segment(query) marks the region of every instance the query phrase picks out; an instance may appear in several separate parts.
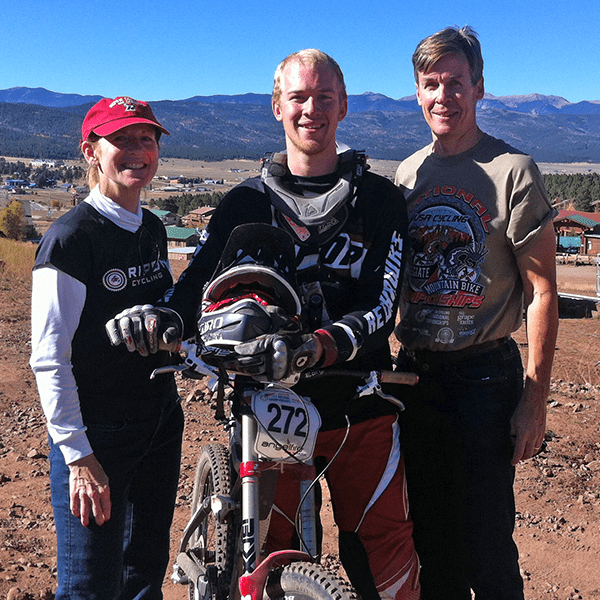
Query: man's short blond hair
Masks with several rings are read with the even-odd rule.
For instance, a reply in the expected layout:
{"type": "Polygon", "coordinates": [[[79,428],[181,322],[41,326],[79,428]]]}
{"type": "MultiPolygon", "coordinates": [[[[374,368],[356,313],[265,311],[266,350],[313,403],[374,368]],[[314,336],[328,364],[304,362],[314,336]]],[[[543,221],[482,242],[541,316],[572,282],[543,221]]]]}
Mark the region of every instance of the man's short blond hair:
{"type": "Polygon", "coordinates": [[[281,96],[281,80],[284,69],[290,64],[297,63],[313,68],[319,65],[324,65],[330,67],[337,77],[340,89],[340,100],[343,101],[347,100],[347,96],[346,87],[343,74],[341,69],[337,62],[331,57],[325,53],[317,49],[305,49],[289,55],[279,64],[275,72],[272,99],[275,104],[279,104],[281,96]]]}

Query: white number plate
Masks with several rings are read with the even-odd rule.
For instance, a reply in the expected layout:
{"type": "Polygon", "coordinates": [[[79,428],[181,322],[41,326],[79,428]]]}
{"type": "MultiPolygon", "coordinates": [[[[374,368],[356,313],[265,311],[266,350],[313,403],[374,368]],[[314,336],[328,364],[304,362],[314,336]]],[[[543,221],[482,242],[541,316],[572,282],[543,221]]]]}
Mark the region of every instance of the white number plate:
{"type": "Polygon", "coordinates": [[[310,400],[300,396],[288,388],[270,386],[253,394],[251,406],[258,422],[258,427],[255,450],[259,456],[272,460],[286,462],[306,461],[312,458],[318,432],[321,425],[320,415],[310,400]]]}

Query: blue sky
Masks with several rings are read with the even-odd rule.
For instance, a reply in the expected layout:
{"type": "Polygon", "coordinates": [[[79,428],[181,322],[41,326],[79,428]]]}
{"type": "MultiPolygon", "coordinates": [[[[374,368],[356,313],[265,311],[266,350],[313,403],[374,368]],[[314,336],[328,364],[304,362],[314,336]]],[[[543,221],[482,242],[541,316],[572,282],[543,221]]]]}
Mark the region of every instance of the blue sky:
{"type": "Polygon", "coordinates": [[[333,56],[343,69],[349,93],[378,92],[397,99],[415,93],[410,58],[417,43],[424,37],[448,25],[472,25],[479,34],[484,54],[486,91],[497,96],[536,93],[562,96],[572,102],[600,99],[600,11],[597,0],[463,0],[457,3],[428,0],[312,0],[268,2],[256,0],[203,1],[179,0],[137,2],[106,0],[26,0],[23,4],[9,0],[0,0],[2,20],[0,43],[0,89],[22,86],[43,87],[56,92],[110,96],[129,95],[143,100],[184,99],[195,95],[271,93],[273,72],[278,62],[290,53],[306,47],[318,47],[333,56]]]}

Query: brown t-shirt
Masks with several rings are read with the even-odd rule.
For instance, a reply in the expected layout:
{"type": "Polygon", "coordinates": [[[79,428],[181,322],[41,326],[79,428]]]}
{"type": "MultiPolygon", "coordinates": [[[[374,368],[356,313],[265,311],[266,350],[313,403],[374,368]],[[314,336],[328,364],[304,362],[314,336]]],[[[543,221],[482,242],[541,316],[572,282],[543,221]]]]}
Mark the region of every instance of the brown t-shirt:
{"type": "Polygon", "coordinates": [[[452,351],[508,336],[521,326],[523,314],[523,287],[516,260],[557,213],[550,205],[538,167],[530,157],[512,148],[502,141],[485,134],[478,144],[466,152],[452,157],[435,155],[431,144],[400,163],[395,181],[403,191],[408,202],[410,247],[400,305],[401,320],[395,334],[406,348],[452,351]]]}

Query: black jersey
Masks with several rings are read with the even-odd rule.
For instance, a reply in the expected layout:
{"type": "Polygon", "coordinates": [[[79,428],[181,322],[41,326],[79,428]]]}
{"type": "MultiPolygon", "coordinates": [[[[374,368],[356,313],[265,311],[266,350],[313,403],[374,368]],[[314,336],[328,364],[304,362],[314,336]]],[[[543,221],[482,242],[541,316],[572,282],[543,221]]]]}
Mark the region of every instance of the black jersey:
{"type": "MultiPolygon", "coordinates": [[[[359,370],[391,368],[391,359],[388,339],[393,330],[398,301],[397,289],[402,277],[404,240],[406,235],[407,219],[404,200],[396,185],[382,177],[368,172],[361,179],[355,201],[349,205],[349,215],[342,229],[330,240],[320,246],[311,245],[299,230],[296,239],[296,265],[298,280],[301,285],[317,281],[322,291],[328,318],[322,325],[336,341],[341,367],[359,370]]],[[[183,317],[187,335],[193,335],[196,316],[204,285],[210,280],[230,233],[238,225],[256,222],[282,226],[281,216],[271,203],[269,194],[259,177],[238,185],[223,198],[214,213],[192,261],[165,302],[183,317]]],[[[353,397],[358,381],[345,377],[326,377],[310,382],[300,382],[293,389],[311,398],[321,413],[324,430],[345,426],[344,413],[348,399],[353,397]]],[[[347,412],[355,422],[394,412],[393,406],[377,397],[367,397],[352,402],[347,412]]],[[[294,179],[294,184],[314,191],[331,188],[339,178],[330,176],[294,179]]]]}
{"type": "Polygon", "coordinates": [[[172,375],[151,380],[150,375],[156,367],[169,364],[169,353],[162,352],[146,357],[127,351],[124,345],[112,347],[105,331],[105,323],[121,310],[135,305],[156,302],[173,283],[168,261],[166,235],[162,222],[148,210],[143,210],[142,224],[135,233],[123,229],[102,215],[88,203],[83,202],[54,223],[43,238],[36,254],[35,267],[52,266],[84,284],[86,289],[85,303],[72,343],[72,363],[84,422],[92,417],[154,412],[175,390],[172,375]]]}

